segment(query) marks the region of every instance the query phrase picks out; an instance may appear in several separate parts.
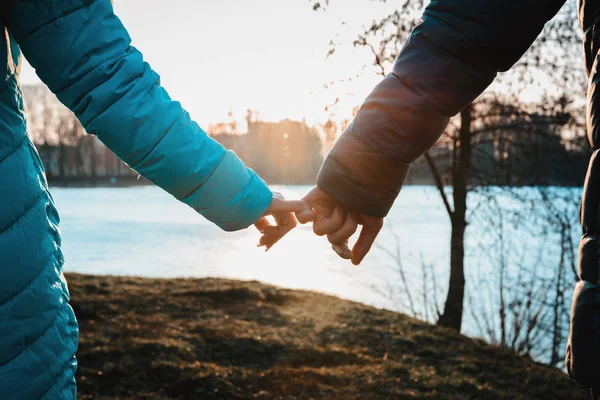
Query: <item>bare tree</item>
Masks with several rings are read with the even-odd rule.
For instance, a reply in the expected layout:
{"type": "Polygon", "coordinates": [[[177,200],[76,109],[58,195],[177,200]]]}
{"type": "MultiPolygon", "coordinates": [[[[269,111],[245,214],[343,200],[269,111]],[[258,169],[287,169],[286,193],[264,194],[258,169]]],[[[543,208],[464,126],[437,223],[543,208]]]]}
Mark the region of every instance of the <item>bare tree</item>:
{"type": "Polygon", "coordinates": [[[66,109],[50,91],[43,85],[23,85],[25,106],[28,122],[28,133],[38,148],[49,179],[64,183],[69,180],[77,180],[82,182],[88,180],[95,184],[99,175],[124,176],[131,178],[137,178],[137,174],[133,172],[109,150],[105,148],[105,157],[102,157],[102,146],[96,146],[97,140],[91,137],[87,137],[84,129],[73,113],[66,109]]]}
{"type": "Polygon", "coordinates": [[[539,188],[535,190],[521,188],[495,193],[482,193],[478,194],[487,205],[478,211],[479,221],[489,225],[485,231],[494,238],[480,245],[479,251],[484,258],[492,261],[489,269],[495,273],[486,272],[483,276],[471,278],[471,295],[467,297],[468,312],[480,335],[490,342],[507,348],[526,356],[532,357],[554,366],[558,365],[564,353],[567,326],[569,322],[568,282],[576,277],[574,262],[578,200],[570,188],[539,188]],[[500,200],[510,200],[513,205],[502,205],[500,200]],[[530,236],[537,237],[536,241],[522,240],[530,236]]]}
{"type": "Polygon", "coordinates": [[[70,112],[59,115],[55,127],[55,134],[59,149],[59,178],[63,180],[66,178],[66,169],[68,165],[68,157],[67,159],[68,148],[72,148],[76,146],[83,132],[80,128],[80,124],[74,115],[70,112]]]}

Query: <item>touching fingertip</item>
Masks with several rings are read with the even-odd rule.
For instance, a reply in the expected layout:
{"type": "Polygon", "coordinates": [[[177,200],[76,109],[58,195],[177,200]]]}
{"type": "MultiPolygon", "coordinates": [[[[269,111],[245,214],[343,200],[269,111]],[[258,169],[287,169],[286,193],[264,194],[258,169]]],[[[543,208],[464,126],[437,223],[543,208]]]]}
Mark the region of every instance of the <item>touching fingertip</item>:
{"type": "Polygon", "coordinates": [[[364,255],[363,257],[357,256],[354,254],[352,254],[351,259],[352,264],[356,266],[360,265],[363,259],[364,259],[364,255]]]}
{"type": "Polygon", "coordinates": [[[297,221],[301,223],[301,224],[305,224],[311,222],[314,218],[314,213],[310,210],[306,209],[296,214],[297,221]]]}
{"type": "Polygon", "coordinates": [[[332,248],[338,255],[339,256],[344,259],[351,259],[351,254],[350,250],[346,247],[342,245],[332,245],[332,248]]]}

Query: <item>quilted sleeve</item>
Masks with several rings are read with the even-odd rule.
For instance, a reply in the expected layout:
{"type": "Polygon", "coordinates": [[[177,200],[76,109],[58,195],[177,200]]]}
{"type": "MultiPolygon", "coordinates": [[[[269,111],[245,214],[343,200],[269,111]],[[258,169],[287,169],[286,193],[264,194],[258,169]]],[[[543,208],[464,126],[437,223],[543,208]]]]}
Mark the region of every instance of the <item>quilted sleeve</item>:
{"type": "Polygon", "coordinates": [[[270,205],[272,194],[264,182],[234,154],[209,137],[191,118],[178,102],[172,100],[160,83],[159,77],[143,59],[141,53],[130,44],[131,40],[126,30],[114,12],[110,0],[61,0],[63,1],[14,2],[9,18],[9,28],[19,44],[23,53],[44,83],[55,93],[61,102],[74,112],[88,132],[94,134],[132,168],[225,230],[231,231],[245,228],[260,218],[270,205]]]}

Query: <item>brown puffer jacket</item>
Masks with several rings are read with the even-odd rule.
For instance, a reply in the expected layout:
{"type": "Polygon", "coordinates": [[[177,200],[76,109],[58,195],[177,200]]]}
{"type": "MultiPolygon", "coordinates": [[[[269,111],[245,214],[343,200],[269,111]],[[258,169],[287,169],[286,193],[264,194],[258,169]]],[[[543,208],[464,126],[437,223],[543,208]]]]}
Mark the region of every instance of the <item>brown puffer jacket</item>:
{"type": "MultiPolygon", "coordinates": [[[[600,26],[600,1],[579,0],[579,20],[585,34],[584,51],[586,70],[590,78],[589,83],[587,119],[587,130],[589,142],[594,150],[588,169],[585,182],[581,207],[581,221],[583,233],[579,248],[579,281],[576,286],[572,304],[570,334],[567,346],[566,361],[567,369],[571,377],[580,383],[591,388],[596,392],[600,390],[600,223],[600,87],[600,76],[598,72],[600,37],[598,30],[600,26]]],[[[600,397],[595,393],[594,398],[600,397]]]]}
{"type": "MultiPolygon", "coordinates": [[[[325,160],[318,177],[318,186],[350,210],[377,217],[385,217],[399,193],[411,163],[435,143],[445,129],[450,118],[475,99],[495,78],[498,72],[508,70],[522,56],[539,34],[547,21],[551,19],[564,4],[565,0],[487,0],[432,0],[424,12],[422,19],[399,54],[392,73],[377,86],[362,105],[356,117],[337,142],[325,160]]],[[[600,157],[600,75],[597,70],[600,44],[600,0],[579,0],[580,21],[585,33],[585,60],[590,82],[588,113],[588,136],[594,150],[585,184],[581,216],[584,233],[580,246],[579,273],[581,280],[575,289],[571,319],[571,331],[567,348],[566,363],[570,376],[585,386],[600,389],[600,157]]]]}

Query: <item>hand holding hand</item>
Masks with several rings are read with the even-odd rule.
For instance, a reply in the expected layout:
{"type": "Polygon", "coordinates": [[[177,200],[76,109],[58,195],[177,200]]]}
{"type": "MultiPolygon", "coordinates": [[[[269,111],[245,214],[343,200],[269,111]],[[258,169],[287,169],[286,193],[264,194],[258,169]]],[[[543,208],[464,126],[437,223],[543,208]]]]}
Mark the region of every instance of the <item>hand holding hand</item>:
{"type": "Polygon", "coordinates": [[[264,246],[266,252],[278,241],[294,228],[298,225],[294,213],[301,215],[306,222],[311,222],[313,213],[310,206],[302,200],[287,200],[279,193],[274,193],[271,205],[264,215],[254,225],[259,230],[262,235],[257,246],[260,247],[264,246]],[[276,225],[272,225],[265,216],[273,216],[276,225]]]}
{"type": "Polygon", "coordinates": [[[351,260],[353,264],[359,265],[367,254],[383,226],[383,218],[372,217],[361,213],[349,213],[332,197],[316,186],[302,199],[313,208],[314,214],[305,210],[296,213],[297,220],[303,223],[313,221],[313,232],[320,236],[326,235],[334,250],[340,257],[351,260]],[[358,225],[363,225],[358,239],[351,251],[348,245],[349,238],[356,232],[358,225]]]}

